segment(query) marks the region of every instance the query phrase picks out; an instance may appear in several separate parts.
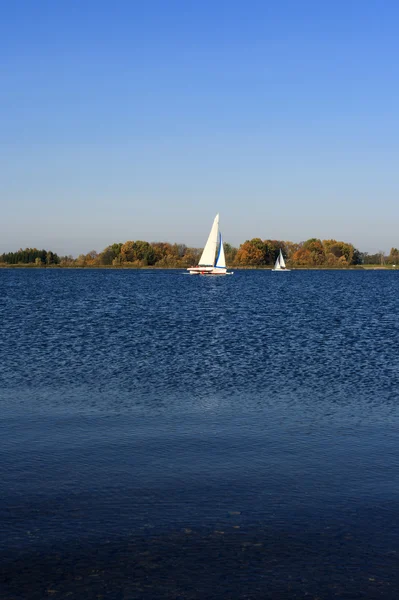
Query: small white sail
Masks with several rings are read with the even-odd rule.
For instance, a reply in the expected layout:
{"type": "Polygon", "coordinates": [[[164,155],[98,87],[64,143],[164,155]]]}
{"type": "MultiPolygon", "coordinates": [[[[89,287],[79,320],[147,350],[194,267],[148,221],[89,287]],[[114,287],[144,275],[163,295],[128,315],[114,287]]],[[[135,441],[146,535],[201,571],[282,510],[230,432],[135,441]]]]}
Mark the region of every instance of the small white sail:
{"type": "Polygon", "coordinates": [[[286,268],[286,266],[284,258],[282,254],[281,250],[280,248],[279,260],[280,268],[286,268]]]}
{"type": "Polygon", "coordinates": [[[285,272],[289,272],[290,270],[286,268],[286,266],[284,258],[281,249],[275,263],[274,267],[271,271],[285,272]]]}
{"type": "Polygon", "coordinates": [[[199,262],[199,266],[214,266],[218,237],[219,214],[217,214],[214,220],[208,239],[204,248],[199,262]]]}
{"type": "Polygon", "coordinates": [[[215,267],[216,268],[221,268],[225,269],[226,267],[225,255],[224,250],[223,242],[221,232],[219,235],[219,252],[216,260],[215,267]]]}

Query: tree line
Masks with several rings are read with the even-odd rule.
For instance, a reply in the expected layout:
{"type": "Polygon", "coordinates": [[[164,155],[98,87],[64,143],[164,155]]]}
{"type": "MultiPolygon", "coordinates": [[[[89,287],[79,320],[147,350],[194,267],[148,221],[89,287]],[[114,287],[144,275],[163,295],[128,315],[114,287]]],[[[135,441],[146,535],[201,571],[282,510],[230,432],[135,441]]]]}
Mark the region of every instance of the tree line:
{"type": "Polygon", "coordinates": [[[3,253],[0,257],[0,263],[15,265],[16,264],[29,264],[34,263],[38,265],[55,265],[60,263],[60,259],[57,254],[50,251],[33,249],[31,248],[26,248],[25,250],[21,249],[16,252],[3,253]]]}
{"type": "MultiPolygon", "coordinates": [[[[244,242],[237,248],[228,243],[224,244],[227,265],[231,267],[272,267],[281,249],[289,267],[316,267],[343,268],[355,265],[370,264],[399,264],[399,250],[393,247],[387,257],[384,253],[370,254],[361,252],[350,243],[332,239],[324,240],[314,238],[298,243],[287,241],[254,238],[244,242]]],[[[38,266],[60,265],[64,267],[127,266],[136,267],[185,268],[198,264],[202,249],[190,247],[183,244],[173,244],[166,242],[149,242],[139,240],[112,244],[99,253],[94,250],[86,254],[82,254],[75,258],[71,256],[58,256],[55,252],[28,248],[0,255],[0,263],[12,265],[23,264],[34,264],[38,266]]]]}

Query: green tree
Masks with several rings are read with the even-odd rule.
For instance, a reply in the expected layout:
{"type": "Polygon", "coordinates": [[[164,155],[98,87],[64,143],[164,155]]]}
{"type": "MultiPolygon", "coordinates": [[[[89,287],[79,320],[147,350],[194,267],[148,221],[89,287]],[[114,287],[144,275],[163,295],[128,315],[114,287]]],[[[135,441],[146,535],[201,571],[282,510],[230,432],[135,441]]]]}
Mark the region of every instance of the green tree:
{"type": "Polygon", "coordinates": [[[227,265],[234,265],[236,258],[238,250],[238,249],[234,247],[229,243],[225,242],[224,244],[224,248],[226,260],[227,265]]]}
{"type": "Polygon", "coordinates": [[[115,243],[109,246],[108,246],[99,254],[98,259],[99,264],[106,265],[112,265],[115,258],[120,256],[121,250],[123,243],[115,243]]]}
{"type": "Polygon", "coordinates": [[[395,265],[399,264],[399,251],[397,248],[393,247],[391,250],[389,255],[387,261],[389,264],[395,264],[395,265]]]}

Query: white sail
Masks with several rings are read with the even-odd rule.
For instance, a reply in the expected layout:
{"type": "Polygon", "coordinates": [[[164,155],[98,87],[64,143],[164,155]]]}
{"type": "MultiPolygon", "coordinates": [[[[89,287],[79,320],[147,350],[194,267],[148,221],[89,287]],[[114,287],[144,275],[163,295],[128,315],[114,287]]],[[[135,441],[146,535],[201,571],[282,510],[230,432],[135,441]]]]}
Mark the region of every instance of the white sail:
{"type": "Polygon", "coordinates": [[[281,249],[280,250],[279,260],[280,268],[286,268],[286,266],[284,258],[282,254],[281,249]]]}
{"type": "Polygon", "coordinates": [[[224,250],[223,242],[221,232],[219,235],[219,251],[217,259],[216,258],[215,268],[221,268],[225,269],[226,267],[225,255],[224,250]]]}
{"type": "Polygon", "coordinates": [[[280,263],[280,256],[278,256],[275,263],[274,268],[276,270],[280,269],[281,268],[280,263]]]}
{"type": "Polygon", "coordinates": [[[230,275],[234,273],[227,271],[223,242],[221,233],[219,231],[219,214],[217,214],[214,220],[208,239],[204,248],[198,265],[190,267],[187,270],[190,275],[230,275]]]}
{"type": "Polygon", "coordinates": [[[217,245],[218,239],[219,227],[219,214],[217,214],[214,220],[208,239],[204,248],[199,262],[199,266],[214,266],[217,245]]]}

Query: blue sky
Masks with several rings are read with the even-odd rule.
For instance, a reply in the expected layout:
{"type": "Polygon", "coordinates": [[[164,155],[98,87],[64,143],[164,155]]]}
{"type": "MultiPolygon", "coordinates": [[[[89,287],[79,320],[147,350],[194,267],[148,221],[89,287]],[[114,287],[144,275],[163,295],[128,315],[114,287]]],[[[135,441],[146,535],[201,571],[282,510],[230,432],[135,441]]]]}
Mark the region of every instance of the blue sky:
{"type": "Polygon", "coordinates": [[[1,77],[0,110],[0,252],[28,246],[43,247],[74,255],[128,239],[164,240],[202,246],[215,214],[219,211],[225,240],[237,244],[254,236],[298,241],[313,237],[344,239],[369,252],[399,246],[399,44],[398,37],[399,3],[390,0],[280,1],[156,0],[136,1],[16,0],[1,5],[0,24],[1,77]]]}

